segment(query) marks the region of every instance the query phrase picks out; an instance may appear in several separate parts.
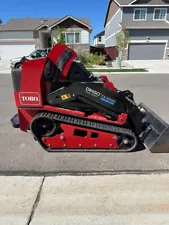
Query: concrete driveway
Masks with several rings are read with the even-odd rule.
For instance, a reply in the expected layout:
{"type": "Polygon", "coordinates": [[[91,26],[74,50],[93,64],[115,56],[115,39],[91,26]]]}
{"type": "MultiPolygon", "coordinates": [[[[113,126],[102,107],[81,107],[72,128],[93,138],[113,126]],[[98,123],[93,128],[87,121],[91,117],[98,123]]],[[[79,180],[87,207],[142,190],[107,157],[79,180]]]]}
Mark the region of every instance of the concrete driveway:
{"type": "Polygon", "coordinates": [[[148,70],[149,72],[154,73],[169,73],[169,60],[126,60],[128,61],[123,61],[134,68],[144,68],[148,70]]]}
{"type": "Polygon", "coordinates": [[[70,224],[75,225],[108,225],[112,224],[119,225],[169,225],[169,178],[169,174],[163,174],[142,175],[130,174],[119,174],[121,175],[98,176],[68,176],[36,177],[4,176],[0,177],[1,190],[0,199],[0,225],[66,225],[70,224]]]}

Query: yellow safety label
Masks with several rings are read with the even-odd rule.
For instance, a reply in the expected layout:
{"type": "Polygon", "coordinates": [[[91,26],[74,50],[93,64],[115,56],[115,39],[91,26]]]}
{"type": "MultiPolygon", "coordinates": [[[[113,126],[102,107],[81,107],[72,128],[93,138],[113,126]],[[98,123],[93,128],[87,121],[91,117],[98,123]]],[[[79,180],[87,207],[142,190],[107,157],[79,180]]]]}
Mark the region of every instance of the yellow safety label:
{"type": "Polygon", "coordinates": [[[70,94],[64,94],[66,95],[62,95],[61,98],[62,100],[66,100],[72,97],[71,96],[70,94]]]}

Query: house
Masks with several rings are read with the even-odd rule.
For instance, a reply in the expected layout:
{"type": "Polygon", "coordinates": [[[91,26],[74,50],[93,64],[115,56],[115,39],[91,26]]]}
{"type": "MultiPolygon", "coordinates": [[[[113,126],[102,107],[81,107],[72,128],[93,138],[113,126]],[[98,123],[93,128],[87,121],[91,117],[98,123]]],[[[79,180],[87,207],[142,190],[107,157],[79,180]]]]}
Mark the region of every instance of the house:
{"type": "Polygon", "coordinates": [[[126,27],[128,31],[130,38],[130,42],[125,50],[123,55],[123,59],[128,60],[162,60],[168,58],[169,52],[169,0],[110,0],[108,4],[107,12],[104,25],[105,29],[105,48],[111,48],[113,52],[116,45],[116,39],[115,34],[119,31],[120,27],[120,23],[123,23],[126,27]]]}
{"type": "Polygon", "coordinates": [[[94,46],[97,47],[104,47],[105,45],[105,38],[104,34],[105,36],[105,31],[103,31],[98,34],[94,36],[94,46]]]}
{"type": "Polygon", "coordinates": [[[63,32],[65,39],[67,45],[75,49],[75,51],[90,52],[90,36],[92,29],[89,22],[89,18],[76,18],[72,16],[68,15],[63,18],[47,18],[43,19],[39,18],[24,18],[10,19],[6,24],[0,25],[0,59],[9,59],[17,57],[24,56],[29,54],[33,51],[38,48],[43,48],[52,47],[52,42],[54,36],[55,38],[57,31],[58,27],[64,29],[64,32],[63,32]]]}

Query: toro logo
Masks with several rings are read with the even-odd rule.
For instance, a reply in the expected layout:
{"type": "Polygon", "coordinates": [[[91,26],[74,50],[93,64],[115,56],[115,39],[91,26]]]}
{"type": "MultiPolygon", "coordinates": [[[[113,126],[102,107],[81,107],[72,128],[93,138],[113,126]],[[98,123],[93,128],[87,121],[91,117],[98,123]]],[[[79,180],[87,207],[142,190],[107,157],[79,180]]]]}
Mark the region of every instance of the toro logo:
{"type": "Polygon", "coordinates": [[[20,100],[20,104],[23,105],[38,105],[36,106],[40,105],[40,100],[39,93],[33,92],[21,92],[19,95],[20,100]]]}

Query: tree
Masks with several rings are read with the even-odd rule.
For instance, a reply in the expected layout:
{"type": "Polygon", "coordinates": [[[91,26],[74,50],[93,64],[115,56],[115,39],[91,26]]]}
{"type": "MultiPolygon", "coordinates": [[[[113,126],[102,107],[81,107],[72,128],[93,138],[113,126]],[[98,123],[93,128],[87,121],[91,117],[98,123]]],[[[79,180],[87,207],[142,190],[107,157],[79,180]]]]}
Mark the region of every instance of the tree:
{"type": "Polygon", "coordinates": [[[125,25],[122,23],[121,22],[121,27],[119,31],[116,35],[116,45],[118,52],[118,56],[120,60],[120,69],[121,67],[122,56],[124,51],[124,50],[127,46],[130,41],[129,36],[129,34],[127,30],[125,25]]]}
{"type": "Polygon", "coordinates": [[[2,19],[0,19],[0,26],[3,22],[2,19]]]}
{"type": "Polygon", "coordinates": [[[55,34],[53,39],[52,39],[55,44],[57,43],[64,44],[67,42],[65,40],[64,29],[59,27],[58,26],[57,31],[55,34]]]}

